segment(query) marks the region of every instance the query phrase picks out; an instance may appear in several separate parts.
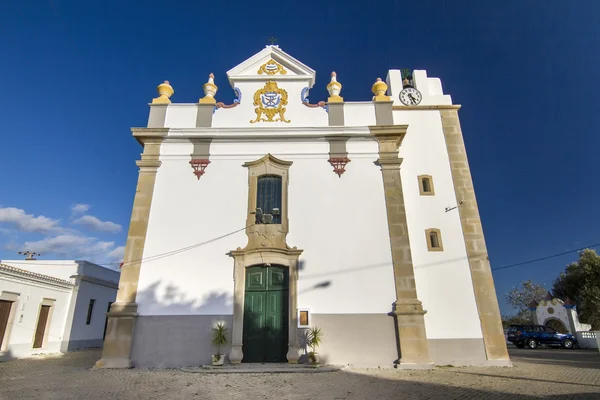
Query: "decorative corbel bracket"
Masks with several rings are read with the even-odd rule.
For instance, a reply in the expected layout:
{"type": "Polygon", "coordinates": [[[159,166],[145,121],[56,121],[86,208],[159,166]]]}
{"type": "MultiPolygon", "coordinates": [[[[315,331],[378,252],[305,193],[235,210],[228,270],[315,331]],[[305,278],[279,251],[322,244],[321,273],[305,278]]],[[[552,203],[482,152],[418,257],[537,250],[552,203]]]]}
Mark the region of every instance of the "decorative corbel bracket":
{"type": "Polygon", "coordinates": [[[199,180],[202,175],[204,175],[206,167],[211,163],[208,159],[193,159],[189,162],[192,167],[194,171],[194,176],[195,174],[198,180],[199,180]]]}
{"type": "Polygon", "coordinates": [[[196,176],[198,180],[205,174],[206,167],[210,164],[209,155],[209,151],[210,147],[211,139],[190,139],[194,147],[193,152],[190,156],[191,156],[191,161],[189,162],[193,170],[194,175],[196,176]]]}
{"type": "Polygon", "coordinates": [[[316,108],[321,107],[327,112],[329,112],[328,106],[326,102],[324,101],[320,101],[316,104],[311,104],[307,96],[308,96],[309,89],[310,88],[306,87],[302,89],[301,96],[301,103],[310,108],[316,108]]]}
{"type": "Polygon", "coordinates": [[[215,110],[221,108],[227,109],[236,107],[237,106],[241,103],[242,94],[240,89],[238,88],[233,88],[234,91],[237,97],[233,100],[233,104],[227,105],[222,102],[217,102],[216,105],[215,110]]]}
{"type": "Polygon", "coordinates": [[[334,170],[335,173],[340,177],[345,171],[345,166],[351,161],[349,158],[345,157],[333,157],[328,160],[329,163],[333,166],[334,170]]]}
{"type": "Polygon", "coordinates": [[[341,178],[342,173],[346,172],[345,168],[347,164],[351,161],[348,157],[348,154],[346,148],[346,143],[349,137],[328,137],[327,140],[330,146],[329,158],[328,162],[333,166],[333,171],[341,178]]]}

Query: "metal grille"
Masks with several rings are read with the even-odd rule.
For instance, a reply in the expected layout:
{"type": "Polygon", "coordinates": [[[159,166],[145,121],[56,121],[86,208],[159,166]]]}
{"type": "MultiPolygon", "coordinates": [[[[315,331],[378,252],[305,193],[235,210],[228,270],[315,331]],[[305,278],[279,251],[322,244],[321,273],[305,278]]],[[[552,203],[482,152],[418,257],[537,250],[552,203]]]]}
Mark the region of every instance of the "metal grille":
{"type": "Polygon", "coordinates": [[[282,186],[282,180],[280,176],[265,175],[258,178],[257,189],[257,208],[260,208],[264,214],[273,214],[273,224],[281,224],[281,218],[282,186]],[[273,211],[275,208],[280,209],[277,216],[273,211]]]}

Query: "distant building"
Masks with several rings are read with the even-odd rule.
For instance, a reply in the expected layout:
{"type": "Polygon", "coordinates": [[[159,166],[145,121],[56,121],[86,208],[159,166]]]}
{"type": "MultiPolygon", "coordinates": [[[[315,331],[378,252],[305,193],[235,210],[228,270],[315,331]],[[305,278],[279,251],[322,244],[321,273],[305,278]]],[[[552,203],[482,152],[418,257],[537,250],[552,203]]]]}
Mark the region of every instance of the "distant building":
{"type": "MultiPolygon", "coordinates": [[[[133,136],[144,146],[129,230],[117,302],[111,307],[103,355],[97,367],[166,366],[170,367],[211,363],[211,329],[219,320],[227,324],[230,343],[222,349],[229,363],[300,362],[304,355],[303,334],[309,326],[322,328],[325,337],[318,350],[321,360],[328,363],[407,368],[429,368],[435,365],[510,365],[495,290],[456,105],[443,90],[440,79],[428,76],[425,70],[389,70],[385,80],[373,78],[374,84],[364,87],[364,101],[343,101],[341,78],[334,73],[308,99],[308,93],[315,84],[316,72],[278,47],[270,45],[226,73],[236,98],[230,105],[217,100],[218,83],[211,73],[198,103],[170,103],[175,89],[167,82],[158,86],[159,96],[151,102],[147,127],[133,129],[133,136]]],[[[180,84],[198,86],[198,80],[180,84]]]]}
{"type": "Polygon", "coordinates": [[[561,333],[570,333],[574,335],[578,332],[590,331],[592,325],[580,323],[576,305],[572,300],[568,299],[563,300],[553,297],[549,291],[545,298],[538,302],[531,302],[530,307],[534,323],[540,325],[544,325],[552,328],[561,333]]]}
{"type": "Polygon", "coordinates": [[[107,320],[105,315],[116,296],[120,272],[85,261],[9,260],[0,261],[0,360],[7,360],[42,353],[62,352],[85,348],[102,346],[107,320]]]}

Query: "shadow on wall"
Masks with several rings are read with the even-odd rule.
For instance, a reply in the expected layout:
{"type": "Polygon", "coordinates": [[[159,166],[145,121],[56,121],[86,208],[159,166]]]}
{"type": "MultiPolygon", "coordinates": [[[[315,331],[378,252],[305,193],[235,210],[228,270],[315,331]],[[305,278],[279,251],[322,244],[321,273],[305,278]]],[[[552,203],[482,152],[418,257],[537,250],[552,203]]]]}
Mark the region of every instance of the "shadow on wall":
{"type": "Polygon", "coordinates": [[[14,359],[15,359],[15,356],[14,358],[10,349],[8,349],[5,351],[0,352],[0,362],[10,361],[14,359]]]}
{"type": "Polygon", "coordinates": [[[201,300],[195,299],[189,299],[186,293],[172,283],[165,283],[160,281],[156,281],[138,293],[136,301],[141,307],[144,314],[165,315],[174,315],[197,314],[213,315],[232,314],[233,310],[233,299],[231,294],[226,292],[212,291],[206,295],[201,300]]]}

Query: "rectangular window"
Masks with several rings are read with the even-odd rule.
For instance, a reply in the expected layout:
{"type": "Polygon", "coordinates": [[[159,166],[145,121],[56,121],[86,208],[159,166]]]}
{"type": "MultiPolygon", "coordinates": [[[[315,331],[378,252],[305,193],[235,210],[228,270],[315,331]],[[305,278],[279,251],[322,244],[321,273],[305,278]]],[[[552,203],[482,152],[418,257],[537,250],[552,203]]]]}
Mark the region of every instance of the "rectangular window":
{"type": "Polygon", "coordinates": [[[263,214],[262,218],[257,212],[257,223],[266,223],[281,224],[282,185],[282,180],[281,176],[269,175],[265,175],[258,178],[257,187],[257,199],[256,206],[263,214]],[[271,215],[272,217],[265,216],[265,214],[271,215]]]}
{"type": "Polygon", "coordinates": [[[443,247],[442,242],[441,233],[439,229],[432,228],[426,230],[426,234],[427,246],[429,251],[443,251],[443,247]]]}
{"type": "Polygon", "coordinates": [[[418,177],[420,194],[423,195],[435,195],[433,183],[432,176],[428,175],[420,175],[418,177]]]}
{"type": "Polygon", "coordinates": [[[298,309],[298,328],[306,328],[310,327],[310,310],[308,309],[298,309]]]}
{"type": "Polygon", "coordinates": [[[90,299],[87,316],[86,323],[86,325],[90,325],[91,321],[92,314],[95,301],[95,299],[90,299]]]}

